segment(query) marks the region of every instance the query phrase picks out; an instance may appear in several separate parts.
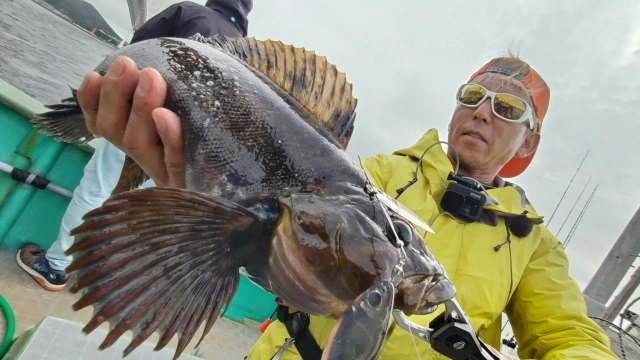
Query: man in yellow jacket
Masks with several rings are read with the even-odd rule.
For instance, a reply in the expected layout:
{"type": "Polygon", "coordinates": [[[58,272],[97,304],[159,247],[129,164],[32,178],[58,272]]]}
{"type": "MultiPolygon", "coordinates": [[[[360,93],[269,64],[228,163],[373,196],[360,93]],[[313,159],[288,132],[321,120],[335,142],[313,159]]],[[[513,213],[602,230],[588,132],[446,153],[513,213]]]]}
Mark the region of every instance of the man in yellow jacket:
{"type": "MultiPolygon", "coordinates": [[[[430,250],[444,266],[458,291],[456,297],[482,340],[494,348],[499,349],[503,311],[509,316],[518,343],[520,357],[540,359],[618,359],[610,350],[607,334],[586,316],[586,306],[579,288],[569,274],[568,260],[560,242],[542,225],[542,216],[538,215],[521,188],[504,180],[521,174],[532,160],[540,140],[540,133],[550,98],[550,91],[546,83],[528,64],[514,57],[493,59],[472,76],[468,84],[462,85],[456,95],[458,102],[449,126],[447,153],[438,145],[428,148],[440,140],[436,130],[429,130],[413,145],[389,155],[378,155],[363,161],[367,172],[377,187],[395,197],[398,189],[407,188],[397,199],[421,217],[435,230],[435,234],[423,234],[430,250]],[[457,167],[459,175],[481,183],[492,201],[485,206],[478,221],[469,222],[458,215],[444,212],[441,201],[449,182],[446,176],[457,167]]],[[[148,68],[139,73],[134,62],[126,58],[117,64],[120,68],[118,78],[89,73],[79,90],[79,100],[88,126],[97,136],[103,136],[131,156],[159,186],[184,187],[184,152],[178,116],[163,108],[166,84],[157,71],[148,68]],[[140,135],[125,142],[125,129],[140,135]]],[[[430,346],[395,326],[384,345],[379,359],[440,359],[444,357],[431,350],[430,346]]],[[[251,349],[248,360],[269,360],[282,346],[289,335],[283,323],[275,320],[251,349]]],[[[323,348],[336,321],[311,316],[309,330],[317,344],[323,348]]],[[[439,309],[433,314],[409,317],[412,322],[425,326],[443,310],[439,309]]],[[[287,349],[281,360],[301,359],[295,344],[287,349]]]]}
{"type": "MultiPolygon", "coordinates": [[[[609,348],[609,339],[600,327],[586,316],[586,306],[579,288],[569,274],[568,259],[561,244],[542,224],[542,218],[529,202],[523,189],[502,179],[516,176],[523,172],[532,160],[540,140],[540,132],[550,99],[550,91],[546,83],[529,65],[515,57],[493,59],[472,76],[468,83],[461,86],[456,95],[457,103],[449,127],[447,153],[440,146],[428,147],[441,141],[436,129],[429,130],[413,145],[389,155],[382,154],[364,160],[363,164],[370,178],[379,189],[394,197],[416,177],[417,181],[406,188],[397,199],[428,223],[436,234],[423,233],[429,249],[443,265],[457,289],[456,297],[482,340],[494,348],[499,349],[501,337],[502,313],[506,311],[518,343],[520,358],[546,359],[618,359],[609,348]],[[447,177],[457,163],[456,151],[459,158],[459,174],[480,182],[488,195],[497,203],[485,206],[479,221],[470,222],[455,214],[444,212],[441,203],[449,182],[447,177]]],[[[445,357],[432,351],[429,345],[396,326],[386,340],[379,359],[439,359],[445,357]]],[[[267,329],[251,350],[247,360],[269,360],[290,336],[284,324],[276,320],[267,329]]],[[[320,347],[324,347],[336,320],[311,316],[308,330],[320,347]]],[[[442,305],[434,314],[409,317],[412,322],[425,326],[444,309],[442,305]]],[[[281,360],[302,359],[293,344],[284,353],[281,360]]]]}

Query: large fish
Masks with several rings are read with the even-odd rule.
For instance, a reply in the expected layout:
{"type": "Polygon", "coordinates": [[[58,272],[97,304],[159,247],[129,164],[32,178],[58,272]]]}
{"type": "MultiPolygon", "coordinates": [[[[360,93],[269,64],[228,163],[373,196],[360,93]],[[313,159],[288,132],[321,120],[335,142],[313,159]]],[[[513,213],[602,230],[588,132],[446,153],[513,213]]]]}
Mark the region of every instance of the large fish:
{"type": "MultiPolygon", "coordinates": [[[[118,54],[129,56],[140,68],[155,67],[168,83],[165,107],[180,115],[186,158],[186,189],[154,188],[121,192],[85,215],[83,224],[71,231],[76,243],[66,252],[75,259],[65,271],[78,273],[77,281],[71,288],[72,293],[82,290],[83,296],[72,306],[77,310],[93,305],[93,317],[83,329],[87,334],[107,320],[112,327],[100,348],[110,347],[125,331],[132,330],[133,340],[124,352],[125,357],[157,330],[161,336],[156,349],[162,349],[177,332],[179,340],[175,356],[179,357],[201,324],[206,321],[203,338],[227,308],[237,289],[241,273],[294,308],[318,316],[339,318],[353,300],[379,280],[399,279],[394,306],[407,314],[426,313],[455,295],[455,289],[440,263],[430,254],[418,230],[432,231],[417,216],[371,186],[364,171],[350,160],[345,150],[353,130],[356,102],[344,73],[313,52],[269,40],[194,37],[187,39],[161,38],[128,45],[106,58],[95,70],[103,75],[118,54]]],[[[66,142],[91,139],[74,95],[32,121],[44,132],[66,142]]],[[[119,187],[125,190],[137,187],[146,175],[128,158],[119,187]]]]}

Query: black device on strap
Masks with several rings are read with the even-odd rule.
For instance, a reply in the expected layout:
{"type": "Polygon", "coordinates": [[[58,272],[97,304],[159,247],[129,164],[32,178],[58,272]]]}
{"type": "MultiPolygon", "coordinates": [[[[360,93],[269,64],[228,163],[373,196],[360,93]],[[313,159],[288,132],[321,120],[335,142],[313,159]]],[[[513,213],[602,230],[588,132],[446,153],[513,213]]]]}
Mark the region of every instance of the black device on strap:
{"type": "Polygon", "coordinates": [[[277,297],[276,302],[278,305],[276,312],[278,320],[284,324],[291,338],[295,340],[295,345],[303,360],[320,360],[322,356],[322,350],[317,343],[309,331],[308,328],[310,322],[308,314],[299,311],[289,314],[289,308],[277,297]]]}

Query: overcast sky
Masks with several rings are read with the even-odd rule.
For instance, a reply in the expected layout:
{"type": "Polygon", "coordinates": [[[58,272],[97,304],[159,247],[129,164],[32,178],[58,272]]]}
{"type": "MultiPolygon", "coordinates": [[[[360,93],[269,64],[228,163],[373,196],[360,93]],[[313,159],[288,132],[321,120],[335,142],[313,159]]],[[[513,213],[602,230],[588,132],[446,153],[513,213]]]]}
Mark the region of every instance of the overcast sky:
{"type": "MultiPolygon", "coordinates": [[[[552,93],[550,105],[543,127],[541,146],[529,170],[513,181],[524,187],[535,208],[548,219],[586,152],[591,150],[549,227],[556,233],[591,175],[591,181],[559,235],[561,242],[565,239],[595,185],[599,187],[567,250],[571,261],[571,273],[584,288],[640,203],[640,136],[640,3],[636,0],[596,1],[516,0],[465,1],[461,0],[411,1],[396,2],[365,0],[338,1],[256,0],[250,18],[249,35],[261,39],[270,38],[314,50],[345,71],[359,101],[356,128],[348,153],[354,158],[389,152],[413,144],[428,128],[436,127],[445,141],[447,126],[455,105],[454,94],[458,86],[489,59],[506,54],[509,43],[517,44],[522,58],[530,63],[548,82],[552,93]]],[[[126,37],[129,18],[126,0],[87,0],[93,3],[118,33],[126,37]]],[[[178,2],[168,0],[163,6],[178,2]]]]}

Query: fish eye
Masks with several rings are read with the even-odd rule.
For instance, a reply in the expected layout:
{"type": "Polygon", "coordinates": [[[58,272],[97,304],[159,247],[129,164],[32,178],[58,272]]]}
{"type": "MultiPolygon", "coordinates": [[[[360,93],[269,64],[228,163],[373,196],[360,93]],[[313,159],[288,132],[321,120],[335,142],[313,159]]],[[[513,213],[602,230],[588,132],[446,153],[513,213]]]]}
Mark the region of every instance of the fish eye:
{"type": "Polygon", "coordinates": [[[382,298],[381,294],[379,292],[375,291],[369,294],[367,298],[367,301],[369,305],[375,308],[379,306],[381,304],[382,298]]]}
{"type": "MultiPolygon", "coordinates": [[[[400,220],[393,220],[393,224],[395,231],[398,236],[399,240],[403,242],[405,247],[411,243],[413,234],[411,227],[405,222],[400,220]]],[[[388,236],[391,241],[395,243],[395,239],[392,231],[388,228],[388,236]]]]}

